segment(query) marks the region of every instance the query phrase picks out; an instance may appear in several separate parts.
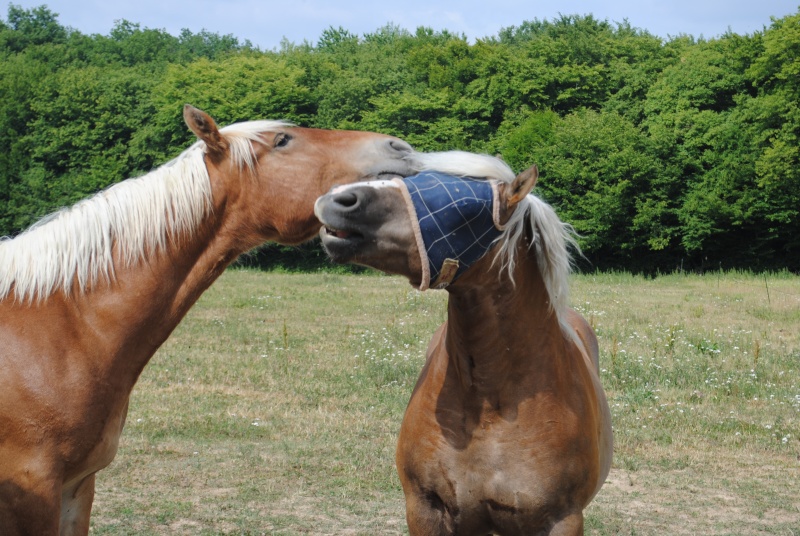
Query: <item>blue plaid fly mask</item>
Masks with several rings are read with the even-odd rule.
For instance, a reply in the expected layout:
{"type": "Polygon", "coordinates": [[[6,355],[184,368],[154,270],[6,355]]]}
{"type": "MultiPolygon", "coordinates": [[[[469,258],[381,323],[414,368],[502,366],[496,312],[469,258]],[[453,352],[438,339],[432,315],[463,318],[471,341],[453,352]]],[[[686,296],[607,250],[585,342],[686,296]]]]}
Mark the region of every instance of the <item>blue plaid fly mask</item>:
{"type": "Polygon", "coordinates": [[[423,273],[419,290],[446,288],[475,262],[487,253],[493,244],[502,234],[503,226],[499,224],[498,186],[496,181],[453,176],[433,171],[426,171],[417,175],[394,180],[402,185],[402,191],[410,214],[421,258],[423,273]]]}

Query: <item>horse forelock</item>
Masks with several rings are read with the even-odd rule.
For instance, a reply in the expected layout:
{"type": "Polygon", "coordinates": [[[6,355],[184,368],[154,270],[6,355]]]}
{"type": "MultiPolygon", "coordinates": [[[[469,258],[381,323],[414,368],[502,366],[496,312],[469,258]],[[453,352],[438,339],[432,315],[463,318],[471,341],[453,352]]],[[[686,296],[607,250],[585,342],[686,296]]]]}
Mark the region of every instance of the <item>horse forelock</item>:
{"type": "Polygon", "coordinates": [[[125,266],[142,259],[147,253],[165,249],[168,240],[197,228],[211,209],[211,187],[201,148],[196,143],[175,159],[143,176],[118,183],[82,201],[47,216],[14,238],[5,238],[0,241],[0,299],[6,299],[12,292],[18,301],[42,300],[60,289],[68,293],[76,282],[80,291],[100,280],[111,280],[114,276],[114,252],[116,247],[125,266]]]}
{"type": "MultiPolygon", "coordinates": [[[[570,248],[579,251],[572,226],[561,221],[551,206],[530,193],[520,204],[506,224],[504,232],[497,240],[500,247],[497,252],[495,262],[500,262],[502,270],[506,270],[513,283],[517,252],[517,246],[524,236],[527,225],[533,230],[534,236],[530,247],[536,248],[537,263],[549,297],[550,306],[557,316],[564,329],[568,329],[565,319],[569,297],[569,277],[572,267],[570,248]]],[[[497,157],[460,151],[413,153],[407,158],[418,171],[438,171],[454,175],[497,180],[509,183],[514,180],[515,174],[507,164],[497,157]]]]}

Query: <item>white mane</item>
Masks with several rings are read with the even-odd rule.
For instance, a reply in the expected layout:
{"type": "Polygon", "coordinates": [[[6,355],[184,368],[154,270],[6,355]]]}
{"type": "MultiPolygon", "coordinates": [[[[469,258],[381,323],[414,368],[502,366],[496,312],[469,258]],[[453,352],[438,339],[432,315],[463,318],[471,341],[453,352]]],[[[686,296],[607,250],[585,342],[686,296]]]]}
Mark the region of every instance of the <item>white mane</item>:
{"type": "MultiPolygon", "coordinates": [[[[114,252],[118,252],[121,263],[126,266],[139,262],[149,254],[163,250],[171,239],[193,231],[211,211],[211,188],[203,157],[205,146],[204,142],[197,142],[173,160],[142,177],[126,180],[72,206],[49,215],[13,239],[8,237],[0,238],[0,299],[6,299],[12,292],[19,302],[41,300],[59,290],[68,294],[76,282],[80,291],[100,280],[107,281],[114,278],[114,252]]],[[[221,129],[230,145],[232,158],[242,167],[252,167],[254,162],[253,142],[259,142],[259,133],[288,125],[278,121],[255,121],[231,125],[221,129]]]]}
{"type": "MultiPolygon", "coordinates": [[[[537,263],[550,299],[550,304],[564,328],[566,324],[563,320],[568,306],[569,290],[568,279],[572,265],[568,247],[572,247],[579,251],[572,226],[561,221],[551,206],[530,193],[516,209],[507,223],[505,230],[498,240],[501,244],[497,257],[513,282],[513,272],[516,262],[516,246],[524,234],[527,224],[534,230],[534,238],[530,246],[536,248],[537,263]]],[[[515,175],[505,162],[496,157],[459,151],[432,153],[414,153],[409,157],[417,171],[437,171],[458,176],[493,179],[509,183],[514,180],[515,175]]]]}

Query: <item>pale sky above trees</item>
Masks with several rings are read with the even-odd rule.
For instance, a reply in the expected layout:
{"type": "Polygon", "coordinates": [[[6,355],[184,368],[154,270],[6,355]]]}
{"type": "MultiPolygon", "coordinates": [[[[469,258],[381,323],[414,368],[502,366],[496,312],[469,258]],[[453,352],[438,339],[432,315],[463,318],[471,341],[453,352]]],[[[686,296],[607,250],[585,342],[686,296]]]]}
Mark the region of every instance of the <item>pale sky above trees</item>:
{"type": "Polygon", "coordinates": [[[684,34],[708,38],[717,37],[729,30],[739,34],[750,34],[769,26],[771,16],[780,18],[798,11],[798,0],[774,0],[755,2],[751,0],[604,0],[563,0],[559,2],[540,0],[440,0],[406,0],[402,2],[363,2],[359,0],[296,0],[292,2],[269,0],[141,0],[134,2],[109,2],[103,0],[15,0],[12,4],[28,8],[44,5],[57,14],[60,24],[88,34],[107,35],[117,21],[123,19],[145,28],[162,29],[176,36],[184,27],[195,33],[204,29],[221,35],[231,34],[242,42],[247,40],[265,50],[279,47],[283,37],[298,45],[306,40],[314,45],[325,29],[341,27],[356,35],[370,33],[390,23],[413,32],[419,25],[466,35],[470,40],[497,35],[501,28],[518,25],[527,20],[552,20],[560,15],[591,14],[597,19],[620,23],[626,19],[631,25],[663,38],[684,34]]]}

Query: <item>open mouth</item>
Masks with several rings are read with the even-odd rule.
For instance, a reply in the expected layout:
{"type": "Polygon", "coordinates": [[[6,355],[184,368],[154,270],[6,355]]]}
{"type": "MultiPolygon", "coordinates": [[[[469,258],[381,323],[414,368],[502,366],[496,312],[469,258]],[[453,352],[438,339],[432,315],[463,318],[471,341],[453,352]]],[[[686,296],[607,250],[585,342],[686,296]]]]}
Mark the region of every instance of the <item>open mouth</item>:
{"type": "Polygon", "coordinates": [[[363,235],[358,233],[335,228],[326,225],[321,228],[320,235],[323,248],[334,263],[345,263],[351,261],[362,243],[363,235]]]}
{"type": "Polygon", "coordinates": [[[328,236],[333,237],[339,239],[347,239],[351,237],[352,233],[345,231],[332,228],[326,226],[325,231],[328,236]]]}
{"type": "Polygon", "coordinates": [[[358,238],[362,236],[357,233],[349,231],[334,228],[327,226],[323,227],[326,238],[334,238],[340,240],[348,240],[358,238]]]}

